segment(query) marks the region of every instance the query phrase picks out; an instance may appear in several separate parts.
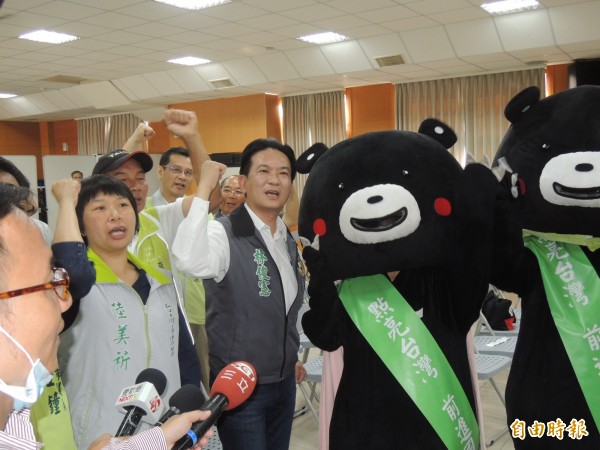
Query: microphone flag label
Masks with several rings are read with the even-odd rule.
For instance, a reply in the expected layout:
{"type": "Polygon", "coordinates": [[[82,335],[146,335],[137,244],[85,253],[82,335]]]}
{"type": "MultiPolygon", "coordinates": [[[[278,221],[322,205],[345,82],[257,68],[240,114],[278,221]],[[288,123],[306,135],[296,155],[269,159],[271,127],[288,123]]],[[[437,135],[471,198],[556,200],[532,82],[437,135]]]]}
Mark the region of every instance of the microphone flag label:
{"type": "Polygon", "coordinates": [[[156,396],[156,397],[150,400],[150,408],[153,413],[156,413],[161,407],[161,398],[158,396],[156,396]]]}

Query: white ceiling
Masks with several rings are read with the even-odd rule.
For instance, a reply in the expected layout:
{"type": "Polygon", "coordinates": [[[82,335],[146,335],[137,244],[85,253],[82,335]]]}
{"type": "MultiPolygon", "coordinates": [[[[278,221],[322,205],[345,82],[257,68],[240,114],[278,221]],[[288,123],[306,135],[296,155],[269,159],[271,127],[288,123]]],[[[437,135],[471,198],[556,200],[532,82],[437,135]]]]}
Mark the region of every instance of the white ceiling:
{"type": "Polygon", "coordinates": [[[397,83],[523,69],[544,64],[568,63],[576,59],[600,58],[600,0],[540,0],[543,6],[533,11],[493,17],[480,8],[478,0],[234,0],[228,4],[194,12],[147,0],[6,0],[0,12],[0,92],[12,92],[20,96],[0,101],[0,120],[59,120],[131,111],[150,120],[168,104],[269,92],[283,96],[385,82],[397,83]],[[22,33],[40,28],[76,35],[80,40],[60,45],[37,43],[16,38],[22,33]],[[341,43],[318,46],[297,40],[297,36],[331,30],[352,38],[341,43]],[[210,59],[212,63],[191,68],[169,64],[166,60],[183,56],[195,56],[210,59]],[[374,58],[401,54],[406,64],[380,68],[374,58]],[[54,76],[77,77],[86,80],[79,84],[43,81],[54,76]],[[215,89],[210,80],[230,79],[233,87],[215,89]]]}

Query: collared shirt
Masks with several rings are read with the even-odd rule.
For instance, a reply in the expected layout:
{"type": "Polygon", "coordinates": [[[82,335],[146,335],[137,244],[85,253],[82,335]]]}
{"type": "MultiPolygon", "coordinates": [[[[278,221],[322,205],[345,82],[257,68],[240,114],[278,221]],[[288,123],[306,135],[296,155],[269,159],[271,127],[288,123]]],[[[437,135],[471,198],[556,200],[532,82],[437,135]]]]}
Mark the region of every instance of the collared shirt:
{"type": "Polygon", "coordinates": [[[287,247],[287,229],[282,219],[277,216],[276,229],[275,234],[272,234],[270,227],[261,220],[251,209],[247,204],[244,204],[253,222],[255,227],[260,233],[266,245],[269,252],[273,257],[277,267],[281,276],[286,304],[286,309],[288,312],[296,297],[298,286],[295,272],[296,262],[291,260],[287,247]]]}
{"type": "MultiPolygon", "coordinates": [[[[30,415],[29,409],[25,409],[19,412],[14,411],[10,414],[6,425],[4,431],[0,431],[0,449],[36,450],[43,448],[43,444],[36,441],[33,429],[29,419],[30,415]]],[[[113,450],[134,450],[138,449],[155,450],[166,450],[167,448],[165,437],[161,430],[156,426],[124,441],[120,439],[112,439],[104,449],[113,450]]]]}
{"type": "Polygon", "coordinates": [[[29,409],[25,409],[19,412],[11,412],[5,427],[4,431],[0,431],[0,449],[15,449],[32,450],[42,448],[43,445],[36,441],[33,429],[29,419],[30,417],[30,413],[29,409]]]}
{"type": "Polygon", "coordinates": [[[158,190],[154,192],[152,196],[147,198],[146,207],[147,208],[152,206],[161,206],[169,204],[169,203],[166,199],[159,188],[158,190]],[[152,204],[151,206],[149,204],[148,200],[150,200],[152,204]]]}
{"type": "MultiPolygon", "coordinates": [[[[230,252],[229,243],[225,229],[219,221],[208,219],[209,202],[195,197],[188,215],[180,225],[172,249],[177,261],[177,265],[179,269],[198,277],[207,279],[212,277],[217,282],[222,281],[229,269],[230,261],[230,252]]],[[[256,228],[260,233],[279,271],[283,285],[286,307],[288,312],[295,298],[298,288],[295,272],[296,262],[290,260],[286,245],[287,233],[285,226],[281,218],[277,218],[277,229],[275,235],[271,234],[270,227],[262,222],[252,211],[247,204],[244,204],[250,215],[256,228]]]]}

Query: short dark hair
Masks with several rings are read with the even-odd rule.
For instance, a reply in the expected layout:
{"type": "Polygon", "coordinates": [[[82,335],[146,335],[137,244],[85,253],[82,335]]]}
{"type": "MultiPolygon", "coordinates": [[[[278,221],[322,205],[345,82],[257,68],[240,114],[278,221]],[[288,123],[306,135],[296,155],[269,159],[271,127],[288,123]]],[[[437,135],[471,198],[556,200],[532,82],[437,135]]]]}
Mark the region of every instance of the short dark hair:
{"type": "Polygon", "coordinates": [[[257,139],[249,143],[243,151],[241,156],[240,171],[240,175],[244,175],[247,176],[250,170],[252,156],[257,153],[264,150],[271,149],[277,150],[283,153],[290,160],[291,174],[291,180],[295,180],[296,170],[296,160],[293,149],[289,145],[284,144],[273,138],[260,138],[262,139],[257,139]]]}
{"type": "Polygon", "coordinates": [[[33,193],[29,188],[11,185],[12,184],[0,183],[0,197],[7,200],[27,214],[29,216],[33,215],[37,210],[37,206],[33,198],[33,193]]]}
{"type": "Polygon", "coordinates": [[[23,173],[18,169],[14,163],[5,158],[0,156],[0,172],[5,172],[10,174],[16,179],[19,186],[23,187],[30,188],[30,183],[23,173]]]}
{"type": "Polygon", "coordinates": [[[73,170],[75,171],[71,172],[71,177],[73,177],[73,175],[77,174],[81,174],[79,175],[83,176],[83,173],[79,170],[73,170]]]}
{"type": "Polygon", "coordinates": [[[160,166],[166,166],[170,161],[171,155],[175,154],[183,156],[189,158],[190,156],[188,149],[187,149],[183,147],[172,147],[165,151],[161,156],[159,163],[160,166]]]}
{"type": "MultiPolygon", "coordinates": [[[[139,216],[137,212],[135,199],[131,191],[125,183],[111,176],[100,174],[88,177],[82,180],[76,208],[76,213],[80,230],[84,234],[83,213],[85,206],[89,203],[99,194],[114,195],[128,199],[136,215],[136,221],[135,232],[139,232],[139,216]]],[[[87,238],[83,236],[84,240],[87,245],[87,238]]]]}

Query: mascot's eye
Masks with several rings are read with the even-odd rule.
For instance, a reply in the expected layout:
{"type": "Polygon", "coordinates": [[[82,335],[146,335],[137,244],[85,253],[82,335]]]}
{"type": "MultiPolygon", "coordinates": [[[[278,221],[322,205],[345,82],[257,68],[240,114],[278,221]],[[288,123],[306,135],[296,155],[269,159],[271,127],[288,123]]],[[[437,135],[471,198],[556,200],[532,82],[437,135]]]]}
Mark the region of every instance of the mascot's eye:
{"type": "Polygon", "coordinates": [[[542,150],[547,151],[550,149],[550,145],[548,144],[542,144],[542,150]]]}
{"type": "Polygon", "coordinates": [[[343,187],[345,187],[343,182],[339,183],[338,188],[341,190],[345,188],[343,187]]]}
{"type": "Polygon", "coordinates": [[[402,170],[402,172],[401,172],[403,176],[408,176],[410,174],[408,170],[402,170]]]}

